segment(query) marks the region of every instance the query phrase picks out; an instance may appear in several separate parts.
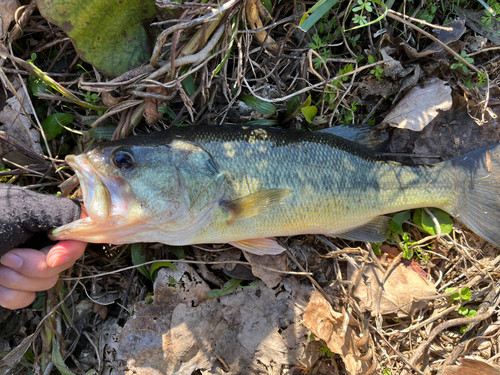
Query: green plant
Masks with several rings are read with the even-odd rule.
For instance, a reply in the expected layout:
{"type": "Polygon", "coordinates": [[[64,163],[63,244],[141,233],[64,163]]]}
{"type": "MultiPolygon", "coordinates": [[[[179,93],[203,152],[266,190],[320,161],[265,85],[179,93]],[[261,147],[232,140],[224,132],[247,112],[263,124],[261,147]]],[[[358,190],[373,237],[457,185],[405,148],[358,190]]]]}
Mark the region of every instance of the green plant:
{"type": "Polygon", "coordinates": [[[353,123],[354,117],[354,113],[357,109],[360,103],[354,100],[351,104],[351,108],[347,108],[341,107],[337,114],[335,114],[335,118],[336,117],[340,120],[340,124],[349,124],[353,123]]]}
{"type": "Polygon", "coordinates": [[[479,72],[478,74],[477,72],[478,80],[477,85],[480,86],[487,84],[487,73],[485,72],[479,72]]]}
{"type": "Polygon", "coordinates": [[[243,280],[237,279],[231,279],[224,284],[222,289],[213,289],[207,293],[208,298],[209,297],[216,298],[226,295],[230,294],[235,291],[239,286],[243,289],[247,289],[252,288],[256,285],[257,285],[257,281],[253,282],[251,285],[247,286],[243,286],[239,285],[241,284],[243,280]]]}
{"type": "MultiPolygon", "coordinates": [[[[9,172],[12,170],[8,168],[7,168],[5,164],[0,164],[0,172],[9,172]]],[[[13,176],[9,175],[4,176],[0,177],[0,182],[6,182],[13,176]]]]}
{"type": "Polygon", "coordinates": [[[496,15],[500,13],[500,5],[497,1],[493,0],[489,0],[487,4],[487,9],[483,10],[485,15],[481,18],[481,22],[486,26],[490,26],[492,22],[493,18],[497,19],[499,18],[495,18],[496,15]]]}
{"type": "MultiPolygon", "coordinates": [[[[468,73],[468,69],[464,62],[456,57],[453,58],[456,60],[457,60],[457,62],[452,64],[450,68],[453,69],[461,70],[464,74],[467,74],[468,73]]],[[[462,51],[461,53],[461,57],[463,57],[467,62],[472,64],[474,61],[474,59],[472,58],[466,57],[467,55],[465,51],[462,51]]]]}
{"type": "MultiPolygon", "coordinates": [[[[379,65],[376,65],[370,72],[370,74],[374,75],[375,77],[378,81],[382,81],[384,80],[383,75],[384,77],[384,72],[383,68],[379,65]]],[[[368,58],[368,63],[371,64],[375,63],[376,61],[375,57],[373,55],[369,55],[368,58]]]]}
{"type": "MultiPolygon", "coordinates": [[[[465,287],[458,290],[454,287],[450,287],[445,290],[446,293],[454,292],[449,297],[449,301],[454,302],[459,302],[460,306],[457,310],[457,312],[465,317],[472,317],[476,315],[478,311],[471,309],[466,308],[468,307],[463,306],[464,303],[471,300],[472,296],[469,288],[465,287]]],[[[460,332],[463,334],[467,329],[468,324],[460,328],[460,332]]]]}
{"type": "Polygon", "coordinates": [[[326,343],[319,349],[321,353],[321,356],[329,358],[333,358],[335,355],[328,347],[326,343]]]}
{"type": "MultiPolygon", "coordinates": [[[[428,233],[432,235],[437,235],[438,230],[432,218],[425,209],[420,209],[415,210],[413,218],[414,223],[428,233]]],[[[452,232],[453,228],[453,221],[449,215],[449,214],[441,210],[434,208],[427,209],[432,213],[438,222],[440,229],[441,234],[448,234],[452,232]]]]}
{"type": "Polygon", "coordinates": [[[322,48],[327,45],[326,38],[324,39],[321,37],[317,33],[313,35],[313,42],[312,42],[308,44],[309,48],[310,48],[316,51],[322,57],[318,58],[318,57],[314,58],[314,67],[315,69],[319,69],[324,61],[324,63],[326,63],[331,54],[330,50],[326,48],[322,48]]]}
{"type": "Polygon", "coordinates": [[[372,5],[371,1],[363,0],[358,0],[358,6],[355,7],[351,10],[355,13],[352,20],[354,24],[365,25],[368,23],[367,18],[364,14],[365,9],[367,13],[369,13],[373,11],[372,5]]]}
{"type": "Polygon", "coordinates": [[[391,371],[387,368],[386,368],[382,371],[382,375],[390,375],[392,374],[391,371]]]}

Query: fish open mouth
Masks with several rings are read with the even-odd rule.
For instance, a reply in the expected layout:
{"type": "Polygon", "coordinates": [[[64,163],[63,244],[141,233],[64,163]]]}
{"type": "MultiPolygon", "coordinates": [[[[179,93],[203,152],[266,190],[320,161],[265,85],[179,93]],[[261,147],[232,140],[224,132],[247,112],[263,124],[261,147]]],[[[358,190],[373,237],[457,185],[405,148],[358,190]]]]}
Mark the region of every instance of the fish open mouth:
{"type": "Polygon", "coordinates": [[[88,213],[88,217],[83,218],[55,229],[50,233],[49,237],[55,240],[72,239],[104,243],[109,242],[108,237],[116,237],[118,228],[125,230],[133,224],[134,216],[131,209],[136,201],[133,193],[128,183],[122,177],[105,175],[96,168],[90,161],[87,155],[83,154],[78,156],[68,155],[65,160],[75,172],[80,182],[83,198],[84,210],[88,213]]]}

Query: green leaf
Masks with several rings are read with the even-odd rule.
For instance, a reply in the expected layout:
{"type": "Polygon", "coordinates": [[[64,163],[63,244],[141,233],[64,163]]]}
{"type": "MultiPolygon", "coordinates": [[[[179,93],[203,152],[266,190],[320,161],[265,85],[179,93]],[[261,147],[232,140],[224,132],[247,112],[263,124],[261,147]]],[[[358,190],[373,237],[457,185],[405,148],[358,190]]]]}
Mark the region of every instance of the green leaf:
{"type": "Polygon", "coordinates": [[[221,292],[221,296],[226,295],[231,293],[240,285],[243,280],[239,279],[230,279],[229,281],[224,284],[222,294],[221,292]]]}
{"type": "Polygon", "coordinates": [[[189,74],[182,82],[182,84],[187,94],[190,95],[190,96],[194,94],[195,90],[194,80],[192,74],[189,74]]]}
{"type": "MultiPolygon", "coordinates": [[[[454,300],[458,300],[460,299],[460,295],[459,291],[456,291],[456,292],[450,295],[449,298],[449,299],[454,300]]],[[[458,289],[454,287],[452,287],[450,288],[445,289],[445,293],[449,293],[454,291],[458,289]]]]}
{"type": "Polygon", "coordinates": [[[185,259],[185,252],[183,248],[183,247],[174,246],[170,246],[168,251],[175,255],[178,259],[185,259]]]}
{"type": "MultiPolygon", "coordinates": [[[[427,213],[424,209],[416,209],[414,217],[414,223],[422,228],[430,234],[433,235],[437,235],[437,229],[431,217],[427,213]]],[[[452,232],[453,228],[453,221],[449,215],[445,212],[441,210],[434,208],[428,208],[436,218],[440,226],[441,230],[441,234],[448,234],[452,232]]]]}
{"type": "Polygon", "coordinates": [[[300,109],[300,99],[298,95],[293,97],[288,100],[286,105],[287,107],[286,113],[285,117],[296,115],[300,109]]]}
{"type": "Polygon", "coordinates": [[[33,95],[34,96],[39,96],[40,93],[48,94],[50,93],[49,88],[49,86],[39,78],[33,75],[29,77],[29,81],[28,82],[29,88],[33,95]]]}
{"type": "Polygon", "coordinates": [[[255,280],[253,283],[247,286],[241,286],[241,285],[239,286],[243,289],[250,289],[254,287],[258,284],[258,280],[255,280]]]}
{"type": "Polygon", "coordinates": [[[464,316],[468,314],[468,310],[469,311],[467,307],[462,306],[460,307],[459,308],[457,312],[462,315],[464,315],[464,316]]]}
{"type": "Polygon", "coordinates": [[[61,375],[74,375],[74,373],[69,370],[64,361],[61,354],[56,340],[52,340],[52,350],[51,352],[52,360],[57,369],[61,375]]]}
{"type": "MultiPolygon", "coordinates": [[[[131,253],[132,263],[137,266],[146,262],[146,258],[143,249],[142,243],[134,243],[136,244],[131,244],[131,253]]],[[[137,269],[140,273],[146,277],[151,280],[151,275],[146,266],[142,266],[137,267],[137,269]]]]}
{"type": "Polygon", "coordinates": [[[272,115],[276,113],[276,109],[274,105],[272,103],[264,101],[263,100],[250,95],[244,94],[243,93],[240,97],[241,100],[246,104],[256,111],[262,114],[267,115],[272,115]]]}
{"type": "Polygon", "coordinates": [[[409,220],[411,216],[409,210],[406,211],[402,212],[401,212],[394,215],[390,223],[390,229],[394,232],[400,234],[404,233],[403,232],[402,225],[405,221],[409,220]]]}
{"type": "Polygon", "coordinates": [[[317,110],[316,106],[306,106],[301,108],[301,111],[305,118],[308,123],[311,123],[313,119],[317,112],[317,110]]]}
{"type": "Polygon", "coordinates": [[[157,272],[160,268],[164,267],[168,267],[172,268],[177,271],[177,267],[173,264],[169,262],[156,262],[152,264],[150,270],[150,275],[152,275],[152,279],[155,280],[156,280],[157,272]]]}
{"type": "Polygon", "coordinates": [[[255,120],[246,122],[245,125],[251,126],[255,125],[262,126],[276,126],[279,124],[278,120],[274,119],[258,119],[260,120],[255,120]]]}
{"type": "Polygon", "coordinates": [[[271,0],[262,0],[262,3],[269,13],[273,12],[272,11],[272,4],[271,0]]]}
{"type": "Polygon", "coordinates": [[[117,127],[117,125],[113,125],[109,124],[110,125],[102,125],[88,129],[88,135],[92,137],[97,139],[110,141],[112,138],[117,127]]]}
{"type": "Polygon", "coordinates": [[[149,60],[152,51],[152,47],[145,28],[143,22],[154,17],[156,13],[155,0],[93,0],[79,1],[57,0],[37,0],[38,8],[44,17],[50,22],[62,28],[71,39],[79,56],[84,60],[95,66],[99,70],[111,76],[118,76],[132,69],[140,66],[149,60]]]}
{"type": "Polygon", "coordinates": [[[460,290],[460,296],[463,300],[467,301],[471,299],[472,297],[470,290],[470,288],[466,287],[465,287],[460,290]]]}
{"type": "Polygon", "coordinates": [[[64,128],[62,126],[68,125],[73,121],[74,117],[72,114],[60,113],[56,113],[49,116],[44,120],[43,120],[41,124],[45,134],[52,138],[56,138],[59,134],[60,135],[64,128]]]}
{"type": "Polygon", "coordinates": [[[312,14],[299,26],[305,33],[328,12],[339,0],[328,0],[318,7],[319,4],[316,4],[311,10],[312,14]]]}
{"type": "Polygon", "coordinates": [[[218,289],[214,289],[210,291],[206,294],[209,297],[213,298],[217,298],[221,296],[222,294],[222,290],[218,289]]]}

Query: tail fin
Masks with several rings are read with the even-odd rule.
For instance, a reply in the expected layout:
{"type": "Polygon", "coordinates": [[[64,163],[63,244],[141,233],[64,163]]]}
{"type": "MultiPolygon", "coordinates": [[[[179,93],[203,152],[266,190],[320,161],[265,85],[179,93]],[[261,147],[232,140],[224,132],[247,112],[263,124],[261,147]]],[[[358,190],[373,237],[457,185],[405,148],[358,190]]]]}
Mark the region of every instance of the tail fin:
{"type": "Polygon", "coordinates": [[[478,235],[495,246],[500,247],[500,143],[484,147],[460,157],[448,161],[453,167],[453,172],[459,176],[459,183],[463,182],[464,195],[461,195],[452,211],[455,218],[464,224],[478,235]]]}

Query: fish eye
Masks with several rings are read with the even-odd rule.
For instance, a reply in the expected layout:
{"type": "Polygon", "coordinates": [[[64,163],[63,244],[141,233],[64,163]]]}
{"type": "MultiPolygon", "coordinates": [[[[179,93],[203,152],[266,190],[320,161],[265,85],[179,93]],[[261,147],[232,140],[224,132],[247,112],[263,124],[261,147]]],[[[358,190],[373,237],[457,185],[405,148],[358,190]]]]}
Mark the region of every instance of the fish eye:
{"type": "Polygon", "coordinates": [[[135,160],[131,152],[123,150],[118,150],[113,153],[112,160],[116,167],[117,167],[123,171],[131,167],[135,164],[135,160]]]}

